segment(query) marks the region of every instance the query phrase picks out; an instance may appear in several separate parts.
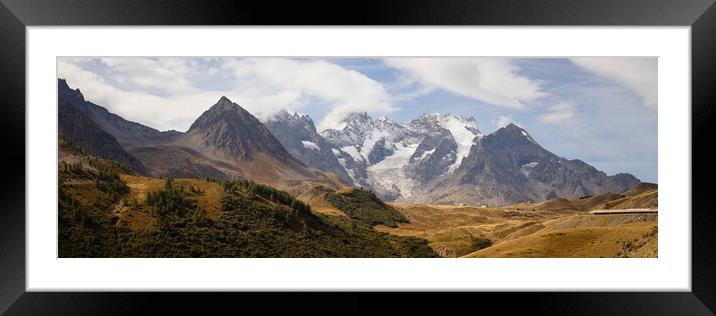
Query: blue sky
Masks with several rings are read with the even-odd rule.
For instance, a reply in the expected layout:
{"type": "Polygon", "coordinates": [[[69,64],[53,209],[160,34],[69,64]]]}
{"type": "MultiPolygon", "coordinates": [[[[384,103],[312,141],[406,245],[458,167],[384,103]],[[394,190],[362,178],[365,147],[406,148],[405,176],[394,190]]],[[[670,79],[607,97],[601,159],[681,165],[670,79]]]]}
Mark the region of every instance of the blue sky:
{"type": "Polygon", "coordinates": [[[71,88],[80,88],[86,98],[128,119],[162,130],[173,129],[184,131],[204,111],[224,95],[241,105],[262,120],[284,109],[309,114],[320,129],[336,127],[342,118],[352,112],[368,112],[376,117],[385,116],[399,122],[407,122],[426,112],[454,113],[475,118],[481,131],[487,134],[511,122],[525,128],[543,147],[565,158],[583,160],[610,174],[628,171],[644,181],[657,182],[657,59],[651,58],[601,57],[597,58],[484,58],[148,58],[58,58],[58,77],[67,79],[71,88]]]}

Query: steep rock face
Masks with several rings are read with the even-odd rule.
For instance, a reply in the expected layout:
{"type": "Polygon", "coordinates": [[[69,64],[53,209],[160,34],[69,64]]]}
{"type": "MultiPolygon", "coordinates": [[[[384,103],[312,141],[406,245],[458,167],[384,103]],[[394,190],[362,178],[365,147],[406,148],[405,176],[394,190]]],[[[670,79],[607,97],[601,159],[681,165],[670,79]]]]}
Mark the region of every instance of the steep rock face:
{"type": "Polygon", "coordinates": [[[58,98],[61,102],[61,132],[72,136],[90,134],[83,144],[103,145],[105,158],[129,162],[141,173],[159,177],[192,178],[196,177],[229,178],[240,177],[275,186],[297,195],[310,185],[319,184],[339,188],[347,184],[336,176],[311,169],[290,154],[263,124],[247,111],[224,97],[198,118],[186,133],[173,131],[161,132],[138,123],[130,122],[100,106],[85,100],[80,91],[70,89],[65,80],[58,79],[58,98]],[[66,117],[79,116],[85,120],[76,123],[66,117]],[[62,105],[66,105],[77,113],[62,113],[67,110],[62,105]],[[91,126],[87,131],[81,131],[86,126],[91,126]],[[117,145],[112,147],[111,140],[117,145]]]}
{"type": "Polygon", "coordinates": [[[207,155],[216,159],[227,161],[251,161],[255,159],[257,153],[263,153],[282,163],[301,163],[291,156],[281,144],[262,123],[247,111],[224,96],[219,101],[195,120],[187,132],[178,139],[175,143],[195,149],[207,155]]]}
{"type": "Polygon", "coordinates": [[[123,147],[128,148],[138,145],[158,144],[170,142],[178,138],[182,133],[174,130],[168,131],[159,131],[141,124],[129,121],[118,115],[112,113],[103,107],[86,100],[79,89],[72,90],[64,79],[58,79],[58,98],[59,104],[66,103],[70,103],[83,113],[103,130],[115,137],[123,147]]]}
{"type": "Polygon", "coordinates": [[[265,125],[289,153],[308,166],[324,172],[329,172],[333,173],[347,183],[352,184],[353,180],[348,174],[346,170],[339,162],[340,153],[334,154],[339,150],[327,142],[321,135],[317,133],[315,125],[312,119],[306,115],[301,115],[297,113],[291,114],[284,110],[266,121],[265,125]]]}
{"type": "Polygon", "coordinates": [[[558,197],[571,199],[608,192],[622,193],[640,181],[627,173],[609,176],[580,160],[569,160],[558,156],[546,150],[536,143],[528,133],[513,123],[478,140],[471,150],[469,155],[446,183],[430,193],[429,198],[439,203],[487,203],[493,205],[501,205],[529,201],[541,201],[558,197]]]}
{"type": "Polygon", "coordinates": [[[446,174],[457,159],[457,143],[450,137],[449,133],[442,132],[432,134],[428,134],[419,145],[413,155],[410,157],[409,164],[410,173],[415,176],[422,183],[427,183],[446,174]]]}
{"type": "Polygon", "coordinates": [[[199,178],[230,179],[234,177],[243,175],[240,168],[229,163],[213,160],[190,148],[182,146],[170,145],[147,145],[149,146],[133,147],[129,152],[142,161],[146,167],[150,176],[158,178],[199,178]]]}
{"type": "Polygon", "coordinates": [[[336,187],[345,185],[340,179],[326,175],[317,170],[308,167],[289,153],[274,136],[267,127],[242,107],[225,97],[221,97],[219,101],[202,114],[191,126],[187,132],[172,144],[190,148],[213,160],[231,164],[237,166],[240,172],[231,174],[231,176],[240,176],[259,182],[275,186],[293,193],[300,193],[302,189],[313,184],[324,184],[336,187]]]}
{"type": "Polygon", "coordinates": [[[145,168],[141,162],[126,151],[124,149],[113,136],[103,130],[82,112],[69,103],[65,102],[58,105],[58,122],[59,136],[67,139],[86,150],[90,153],[100,158],[118,161],[126,163],[132,169],[140,174],[145,172],[145,168]]]}

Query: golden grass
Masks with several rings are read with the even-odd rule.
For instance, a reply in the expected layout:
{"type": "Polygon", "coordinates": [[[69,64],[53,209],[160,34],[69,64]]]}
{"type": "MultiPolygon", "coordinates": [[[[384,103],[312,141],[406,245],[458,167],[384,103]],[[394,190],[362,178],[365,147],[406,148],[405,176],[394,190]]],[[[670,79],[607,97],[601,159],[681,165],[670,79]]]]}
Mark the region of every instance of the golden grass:
{"type": "Polygon", "coordinates": [[[189,198],[195,200],[199,206],[201,206],[207,213],[207,217],[213,220],[218,219],[221,215],[221,200],[224,196],[224,190],[218,183],[208,182],[202,180],[188,179],[179,179],[174,181],[178,185],[182,184],[187,188],[194,186],[204,193],[200,195],[189,193],[189,198]]]}
{"type": "Polygon", "coordinates": [[[622,243],[637,238],[656,225],[657,215],[619,215],[599,216],[587,215],[576,211],[560,210],[520,210],[511,206],[503,208],[484,208],[468,206],[422,205],[412,205],[394,204],[397,210],[407,217],[410,223],[400,223],[397,228],[375,226],[376,230],[402,236],[414,236],[426,239],[433,250],[444,257],[458,257],[466,255],[485,257],[612,257],[622,248],[622,243]],[[493,246],[471,254],[472,241],[476,238],[486,238],[494,242],[493,246]]]}
{"type": "Polygon", "coordinates": [[[309,205],[310,205],[312,212],[317,213],[339,216],[347,217],[347,215],[342,211],[334,207],[331,203],[327,201],[326,197],[329,192],[333,192],[336,190],[324,185],[313,185],[300,195],[296,198],[309,205]]]}
{"type": "Polygon", "coordinates": [[[656,222],[635,222],[613,226],[591,227],[580,227],[560,229],[549,229],[523,237],[507,241],[465,256],[474,258],[487,257],[539,258],[566,258],[570,257],[581,258],[614,257],[625,243],[638,240],[641,236],[650,231],[656,226],[656,222]]]}
{"type": "Polygon", "coordinates": [[[617,200],[611,201],[605,204],[603,208],[608,209],[617,209],[640,208],[658,208],[658,190],[649,190],[644,192],[643,192],[617,200]]]}
{"type": "MultiPolygon", "coordinates": [[[[206,211],[207,217],[213,220],[218,219],[221,215],[221,199],[224,195],[223,189],[219,184],[202,180],[192,179],[176,179],[172,182],[175,186],[184,185],[188,198],[193,200],[206,211]],[[195,194],[188,189],[193,186],[204,192],[203,194],[195,194]]],[[[140,176],[126,175],[121,175],[121,177],[127,184],[130,188],[130,197],[135,199],[140,203],[144,203],[148,192],[164,189],[165,180],[140,176]]]]}
{"type": "Polygon", "coordinates": [[[494,208],[485,208],[470,206],[424,205],[394,204],[392,205],[408,219],[410,223],[400,223],[396,229],[384,226],[375,226],[376,230],[401,236],[413,236],[423,238],[429,241],[431,248],[443,257],[458,257],[474,251],[471,247],[473,240],[477,238],[487,238],[494,242],[521,237],[543,228],[540,223],[544,220],[553,218],[557,216],[549,212],[538,212],[509,210],[494,208]]]}

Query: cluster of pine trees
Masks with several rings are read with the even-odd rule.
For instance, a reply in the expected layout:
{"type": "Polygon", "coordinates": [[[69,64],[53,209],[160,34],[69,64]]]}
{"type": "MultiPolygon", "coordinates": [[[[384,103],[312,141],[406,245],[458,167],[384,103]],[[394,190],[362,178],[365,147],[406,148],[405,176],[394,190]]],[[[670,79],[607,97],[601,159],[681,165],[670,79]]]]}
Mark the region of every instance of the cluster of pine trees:
{"type": "Polygon", "coordinates": [[[86,175],[82,166],[81,162],[68,163],[63,161],[61,163],[60,172],[62,172],[70,174],[77,177],[81,177],[85,175],[86,175]]]}
{"type": "Polygon", "coordinates": [[[341,192],[329,193],[326,197],[328,202],[348,215],[350,218],[358,220],[372,226],[380,224],[390,227],[397,227],[397,222],[408,222],[407,218],[391,206],[385,203],[381,200],[371,191],[358,188],[345,192],[341,192]]]}
{"type": "Polygon", "coordinates": [[[97,171],[96,177],[95,179],[97,188],[111,196],[113,200],[118,200],[122,196],[129,192],[129,188],[127,185],[112,168],[102,165],[96,165],[97,171]]]}
{"type": "Polygon", "coordinates": [[[133,174],[134,172],[125,162],[109,160],[104,160],[100,161],[97,157],[89,157],[88,160],[90,166],[98,169],[101,168],[108,168],[114,171],[122,171],[128,174],[133,174]]]}
{"type": "MultiPolygon", "coordinates": [[[[71,211],[71,216],[69,220],[73,221],[75,224],[83,227],[87,227],[91,225],[92,220],[90,215],[85,207],[76,199],[70,194],[60,185],[58,192],[58,205],[59,209],[63,210],[63,209],[71,211]]],[[[65,217],[60,217],[60,221],[67,220],[65,217]]]]}
{"type": "Polygon", "coordinates": [[[84,156],[88,156],[90,155],[88,151],[83,147],[76,144],[69,139],[62,135],[59,136],[59,141],[61,145],[81,154],[84,156]]]}
{"type": "Polygon", "coordinates": [[[311,211],[310,206],[293,197],[287,192],[249,180],[236,179],[238,180],[225,180],[221,182],[225,192],[230,193],[236,193],[239,191],[245,192],[251,195],[258,195],[271,202],[288,206],[295,210],[299,214],[309,214],[311,211]]]}
{"type": "Polygon", "coordinates": [[[184,211],[189,208],[193,208],[192,203],[186,198],[186,194],[184,191],[184,186],[180,185],[177,189],[173,185],[173,179],[166,179],[164,189],[150,192],[147,195],[146,204],[151,207],[153,212],[160,217],[160,218],[169,214],[179,215],[183,215],[184,211]]]}

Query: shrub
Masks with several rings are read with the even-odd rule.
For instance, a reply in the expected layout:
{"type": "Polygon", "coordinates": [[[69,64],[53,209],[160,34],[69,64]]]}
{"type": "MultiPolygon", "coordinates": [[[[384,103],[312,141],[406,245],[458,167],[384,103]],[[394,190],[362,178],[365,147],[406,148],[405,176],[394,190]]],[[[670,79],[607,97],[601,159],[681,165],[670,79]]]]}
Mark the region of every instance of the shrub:
{"type": "Polygon", "coordinates": [[[183,215],[188,208],[193,208],[193,203],[185,198],[184,190],[183,186],[174,189],[171,178],[166,180],[164,189],[150,192],[147,195],[146,204],[151,207],[154,213],[160,217],[160,221],[165,215],[172,214],[183,215]]]}
{"type": "Polygon", "coordinates": [[[473,238],[472,241],[471,245],[473,249],[473,251],[477,251],[491,246],[493,243],[491,240],[482,238],[473,238]]]}
{"type": "Polygon", "coordinates": [[[333,206],[343,211],[350,217],[358,220],[370,225],[375,225],[380,224],[391,227],[397,227],[397,222],[409,222],[404,216],[392,207],[382,201],[371,191],[360,189],[354,189],[349,192],[343,192],[329,193],[326,198],[333,206]]]}

